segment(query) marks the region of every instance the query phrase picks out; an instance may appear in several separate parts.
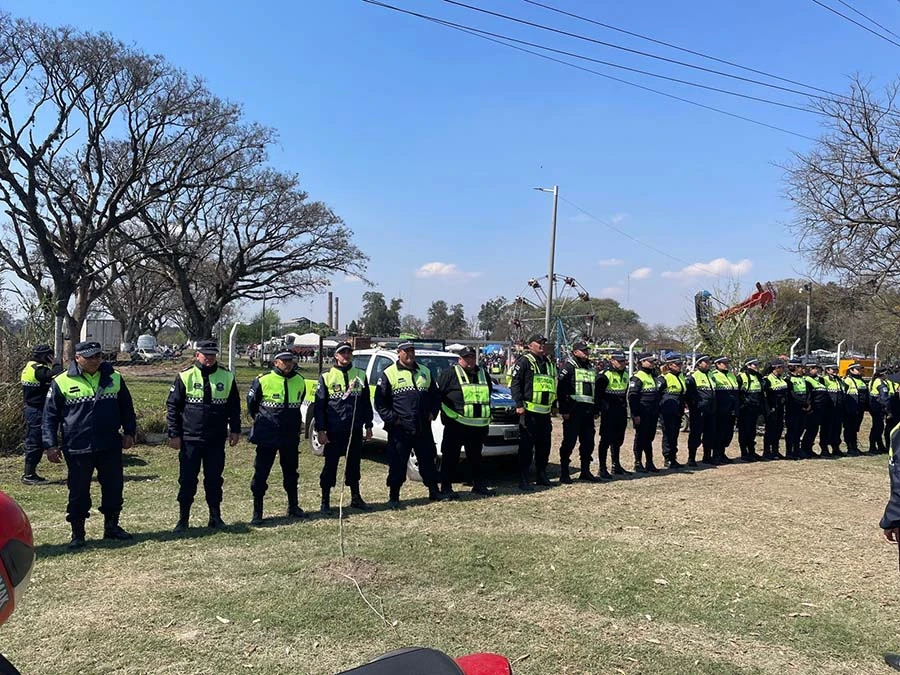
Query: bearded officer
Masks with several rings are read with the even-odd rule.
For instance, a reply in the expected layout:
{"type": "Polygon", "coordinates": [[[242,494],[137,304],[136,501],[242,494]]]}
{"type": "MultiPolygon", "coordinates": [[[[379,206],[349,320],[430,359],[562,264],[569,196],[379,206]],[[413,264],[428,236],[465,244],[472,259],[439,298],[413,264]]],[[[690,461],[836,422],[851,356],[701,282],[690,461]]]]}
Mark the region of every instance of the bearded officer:
{"type": "Polygon", "coordinates": [[[563,420],[563,435],[559,451],[561,472],[560,483],[572,483],[569,469],[572,452],[577,442],[579,446],[580,472],[579,479],[589,482],[594,482],[598,480],[591,472],[590,467],[593,451],[595,434],[594,415],[596,406],[594,395],[596,373],[589,358],[587,344],[581,340],[572,345],[572,355],[566,361],[559,372],[557,391],[559,412],[563,420]]]}

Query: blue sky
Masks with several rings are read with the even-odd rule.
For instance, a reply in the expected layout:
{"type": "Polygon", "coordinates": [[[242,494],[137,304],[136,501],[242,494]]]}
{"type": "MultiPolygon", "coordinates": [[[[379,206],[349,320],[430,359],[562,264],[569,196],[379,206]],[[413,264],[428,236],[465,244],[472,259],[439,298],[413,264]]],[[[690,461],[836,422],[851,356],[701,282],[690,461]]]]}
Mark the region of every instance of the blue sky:
{"type": "MultiPolygon", "coordinates": [[[[805,274],[806,264],[795,252],[785,224],[792,218],[779,165],[811,145],[808,140],[766,129],[555,64],[452,30],[353,0],[247,3],[223,1],[141,2],[20,0],[4,3],[16,15],[110,32],[205,78],[214,92],[245,104],[247,117],[279,129],[281,142],[270,158],[277,167],[298,172],[310,196],[328,202],[356,233],[357,242],[371,257],[367,275],[387,297],[402,295],[406,310],[422,316],[433,299],[461,302],[473,313],[489,297],[522,293],[529,277],[547,275],[551,196],[531,188],[559,184],[561,196],[641,242],[630,240],[560,201],[555,270],[574,277],[593,295],[610,295],[637,311],[647,323],[679,323],[690,316],[694,291],[727,285],[732,277],[743,284],[805,274]],[[706,267],[682,268],[715,260],[716,277],[706,267]]],[[[660,0],[543,0],[555,7],[843,94],[853,73],[870,76],[879,88],[894,78],[898,49],[807,0],[673,3],[660,0]]],[[[804,98],[684,69],[479,15],[438,0],[388,0],[392,4],[601,59],[802,105],[804,98]]],[[[592,68],[814,137],[821,133],[817,116],[586,64],[592,68]]],[[[469,0],[471,4],[605,40],[712,67],[722,67],[512,0],[469,0]]],[[[340,276],[333,281],[344,324],[359,313],[363,286],[340,276]]],[[[889,0],[855,1],[858,8],[900,33],[900,3],[889,0]]],[[[284,318],[303,314],[324,321],[325,296],[291,302],[279,308],[284,318]]]]}

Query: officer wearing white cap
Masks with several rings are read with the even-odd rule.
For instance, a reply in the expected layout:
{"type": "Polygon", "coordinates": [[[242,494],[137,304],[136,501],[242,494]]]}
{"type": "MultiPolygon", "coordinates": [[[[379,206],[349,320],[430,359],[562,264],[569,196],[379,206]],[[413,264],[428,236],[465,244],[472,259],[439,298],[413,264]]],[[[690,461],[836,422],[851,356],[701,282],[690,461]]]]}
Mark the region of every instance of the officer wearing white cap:
{"type": "Polygon", "coordinates": [[[303,422],[301,406],[305,398],[306,390],[306,380],[294,369],[295,355],[290,351],[283,351],[275,355],[272,370],[255,378],[247,393],[247,410],[253,421],[248,441],[256,445],[253,476],[250,485],[253,502],[251,525],[263,525],[263,504],[268,485],[267,483],[276,455],[279,457],[284,487],[288,500],[287,516],[297,518],[306,517],[298,501],[298,470],[300,437],[303,422]]]}
{"type": "Polygon", "coordinates": [[[712,378],[715,384],[716,412],[715,411],[716,443],[712,460],[713,464],[724,464],[733,461],[725,454],[733,438],[738,410],[738,382],[736,376],[730,370],[730,359],[726,356],[721,356],[714,361],[715,369],[712,373],[712,378]]]}
{"type": "Polygon", "coordinates": [[[824,414],[820,431],[820,446],[823,457],[829,454],[833,457],[838,457],[843,455],[840,448],[844,414],[844,383],[838,374],[838,365],[834,363],[824,364],[824,375],[820,378],[827,391],[831,406],[830,411],[824,414]]]}
{"type": "Polygon", "coordinates": [[[689,412],[688,460],[687,464],[690,468],[697,466],[696,455],[701,443],[703,447],[702,462],[711,463],[716,442],[715,413],[716,402],[715,397],[715,383],[710,372],[711,360],[709,356],[703,355],[698,357],[695,370],[686,379],[686,400],[689,412]]]}
{"type": "Polygon", "coordinates": [[[756,449],[756,437],[758,420],[763,411],[763,386],[758,359],[753,358],[746,361],[743,369],[738,378],[739,389],[738,390],[739,404],[737,425],[738,429],[738,438],[741,458],[745,461],[752,462],[757,460],[756,449]]]}
{"type": "Polygon", "coordinates": [[[366,441],[372,438],[373,414],[370,391],[365,371],[352,365],[353,351],[349,342],[341,342],[335,347],[333,367],[319,377],[313,409],[315,427],[320,442],[324,444],[324,463],[319,480],[321,495],[320,512],[324,515],[331,515],[330,492],[336,485],[338,465],[341,457],[346,455],[344,481],[351,491],[350,507],[364,511],[371,510],[360,493],[361,457],[364,428],[366,441]]]}
{"type": "Polygon", "coordinates": [[[435,465],[436,449],[431,424],[436,419],[440,409],[440,398],[430,371],[426,366],[416,363],[415,344],[407,341],[398,345],[398,361],[385,369],[376,384],[374,404],[388,434],[388,468],[389,508],[401,509],[400,491],[407,478],[406,471],[411,452],[415,452],[421,477],[429,492],[429,500],[438,501],[442,499],[438,484],[438,473],[435,465]]]}
{"type": "Polygon", "coordinates": [[[610,368],[598,374],[595,387],[597,404],[595,412],[600,414],[600,440],[598,448],[599,477],[607,479],[612,477],[607,468],[607,453],[611,451],[612,474],[621,475],[630,473],[620,465],[620,451],[624,441],[628,418],[627,407],[627,392],[629,380],[627,369],[628,359],[623,353],[616,353],[609,356],[610,368]]]}
{"type": "Polygon", "coordinates": [[[226,441],[233,447],[240,441],[241,413],[240,399],[233,373],[217,363],[218,345],[214,340],[197,341],[194,363],[175,378],[166,402],[169,446],[179,451],[179,518],[174,532],[185,532],[189,526],[190,511],[197,490],[199,473],[202,465],[204,477],[203,486],[209,511],[208,528],[219,529],[226,527],[221,516],[222,491],[226,441]]]}
{"type": "Polygon", "coordinates": [[[473,493],[489,496],[494,493],[485,484],[481,469],[481,459],[484,441],[488,433],[491,414],[490,404],[492,389],[492,379],[476,361],[476,350],[467,345],[458,352],[458,364],[442,371],[438,379],[437,386],[441,400],[441,416],[444,426],[441,449],[441,491],[446,499],[458,499],[458,494],[453,490],[452,480],[458,466],[461,449],[465,448],[466,458],[472,477],[473,493]]]}
{"type": "Polygon", "coordinates": [[[784,361],[776,360],[769,363],[769,372],[762,378],[765,425],[763,448],[763,459],[783,459],[779,447],[784,429],[785,417],[785,408],[789,385],[784,376],[784,361]]]}
{"type": "Polygon", "coordinates": [[[844,440],[848,450],[848,454],[852,456],[858,456],[860,452],[858,444],[858,433],[865,411],[868,407],[868,398],[869,394],[867,384],[862,378],[862,366],[858,363],[853,363],[847,369],[847,373],[843,380],[845,392],[844,401],[844,440]]]}
{"type": "Polygon", "coordinates": [[[550,455],[552,430],[551,411],[556,400],[557,372],[552,360],[547,358],[547,339],[544,335],[536,334],[528,338],[527,351],[516,360],[511,376],[510,390],[520,421],[519,427],[520,435],[518,452],[520,476],[519,489],[526,492],[531,491],[530,478],[532,458],[536,469],[536,484],[546,486],[551,485],[546,473],[550,455]]]}
{"type": "Polygon", "coordinates": [[[658,472],[653,460],[653,443],[656,433],[659,415],[659,408],[661,393],[655,370],[657,359],[652,353],[641,353],[637,358],[639,366],[630,380],[628,392],[628,403],[635,431],[633,450],[635,471],[639,473],[658,472]]]}
{"type": "Polygon", "coordinates": [[[559,450],[560,462],[560,483],[572,483],[569,466],[572,452],[577,441],[579,445],[580,473],[579,479],[595,483],[598,479],[591,473],[590,466],[593,452],[595,432],[594,415],[596,406],[594,394],[596,372],[589,358],[589,349],[585,341],[577,341],[572,346],[572,353],[559,371],[557,390],[559,413],[563,420],[563,434],[559,450]]]}
{"type": "Polygon", "coordinates": [[[75,345],[75,359],[65,371],[54,378],[47,396],[42,423],[43,442],[49,461],[58,463],[60,446],[68,468],[68,492],[67,520],[71,523],[72,536],[69,548],[76,549],[85,546],[85,521],[89,516],[91,506],[90,487],[95,470],[102,490],[100,510],[104,515],[104,538],[118,540],[131,539],[131,535],[118,524],[123,502],[123,450],[133,447],[136,431],[136,419],[131,396],[119,372],[102,360],[102,348],[98,342],[81,342],[75,345]]]}

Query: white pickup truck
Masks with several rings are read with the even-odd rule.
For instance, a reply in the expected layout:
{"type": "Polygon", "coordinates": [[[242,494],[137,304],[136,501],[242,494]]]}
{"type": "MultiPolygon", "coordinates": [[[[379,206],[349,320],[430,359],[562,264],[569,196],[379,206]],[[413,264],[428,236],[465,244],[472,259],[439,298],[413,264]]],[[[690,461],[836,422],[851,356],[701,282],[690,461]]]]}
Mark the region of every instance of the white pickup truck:
{"type": "MultiPolygon", "coordinates": [[[[491,422],[483,450],[483,457],[516,455],[518,449],[519,429],[514,403],[507,387],[494,384],[491,400],[491,422]]],[[[365,371],[374,397],[374,385],[386,368],[397,361],[398,356],[395,351],[376,349],[365,349],[354,352],[353,365],[365,371]]],[[[458,356],[450,352],[416,349],[416,361],[431,371],[432,377],[436,380],[442,371],[458,363],[458,356]]],[[[325,449],[318,442],[317,435],[312,427],[313,416],[310,405],[311,397],[307,397],[307,401],[303,404],[306,435],[309,439],[314,454],[321,456],[325,449]]],[[[387,433],[377,412],[374,413],[373,440],[387,442],[387,433]]],[[[440,461],[443,426],[440,417],[431,424],[437,448],[438,461],[440,461]]],[[[412,455],[406,473],[411,480],[421,481],[415,456],[412,455]]],[[[463,448],[462,457],[466,456],[463,448]]]]}

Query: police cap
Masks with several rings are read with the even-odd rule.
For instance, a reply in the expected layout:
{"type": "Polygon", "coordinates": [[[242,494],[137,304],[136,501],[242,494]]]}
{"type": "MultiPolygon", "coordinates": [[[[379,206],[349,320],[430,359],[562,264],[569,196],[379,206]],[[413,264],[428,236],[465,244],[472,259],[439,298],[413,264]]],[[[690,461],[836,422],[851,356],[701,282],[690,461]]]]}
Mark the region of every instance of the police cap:
{"type": "Polygon", "coordinates": [[[623,353],[615,353],[608,356],[608,359],[612,361],[613,360],[624,363],[627,362],[627,356],[623,353]]]}
{"type": "Polygon", "coordinates": [[[337,344],[334,351],[335,354],[339,352],[347,350],[352,351],[353,349],[352,345],[349,342],[343,341],[337,344]]]}
{"type": "Polygon", "coordinates": [[[759,364],[759,360],[754,358],[755,359],[750,359],[746,361],[745,360],[744,366],[747,367],[751,367],[749,366],[754,365],[758,366],[759,364]]]}
{"type": "Polygon", "coordinates": [[[784,362],[780,360],[774,360],[769,363],[769,368],[773,369],[786,366],[784,362]]]}
{"type": "Polygon", "coordinates": [[[730,364],[730,360],[729,357],[725,356],[721,356],[717,358],[716,358],[714,362],[716,364],[724,363],[726,364],[730,364]]]}
{"type": "Polygon", "coordinates": [[[854,364],[849,365],[847,369],[848,371],[851,370],[858,369],[856,370],[861,370],[862,368],[861,364],[857,363],[852,363],[854,364]]]}
{"type": "Polygon", "coordinates": [[[44,344],[36,344],[32,349],[32,354],[37,357],[51,355],[55,352],[50,345],[44,344]]]}
{"type": "Polygon", "coordinates": [[[705,362],[709,363],[711,361],[711,357],[707,355],[700,355],[696,360],[697,363],[705,362]]]}
{"type": "Polygon", "coordinates": [[[829,370],[838,370],[838,365],[834,363],[828,363],[823,366],[824,369],[829,370]]]}
{"type": "Polygon", "coordinates": [[[285,361],[290,360],[292,361],[296,358],[293,352],[286,350],[280,352],[275,355],[275,360],[280,360],[285,361]]]}
{"type": "Polygon", "coordinates": [[[670,356],[665,359],[664,364],[681,364],[684,360],[679,356],[670,356]]]}
{"type": "Polygon", "coordinates": [[[537,343],[546,343],[547,339],[544,335],[540,334],[535,334],[529,337],[526,344],[537,343]]]}
{"type": "Polygon", "coordinates": [[[469,346],[465,346],[457,352],[460,358],[466,358],[471,357],[476,355],[476,351],[473,347],[469,346]]]}
{"type": "Polygon", "coordinates": [[[218,343],[214,340],[201,340],[196,342],[196,351],[206,355],[217,355],[219,352],[218,343]]]}
{"type": "Polygon", "coordinates": [[[399,351],[406,351],[415,349],[415,344],[410,341],[405,341],[398,344],[397,349],[399,351]]]}
{"type": "Polygon", "coordinates": [[[572,346],[572,352],[579,351],[583,352],[587,354],[589,350],[587,343],[583,341],[576,341],[572,346]]]}
{"type": "Polygon", "coordinates": [[[102,352],[102,348],[99,342],[89,341],[76,343],[75,350],[76,355],[87,358],[98,355],[102,352]]]}

